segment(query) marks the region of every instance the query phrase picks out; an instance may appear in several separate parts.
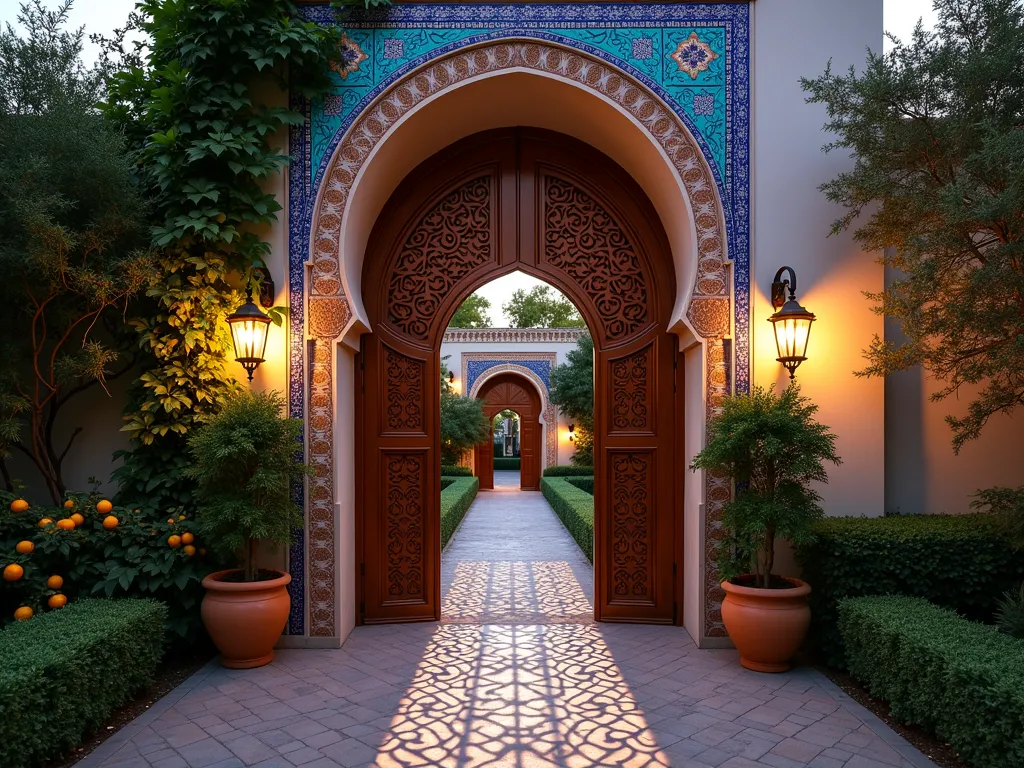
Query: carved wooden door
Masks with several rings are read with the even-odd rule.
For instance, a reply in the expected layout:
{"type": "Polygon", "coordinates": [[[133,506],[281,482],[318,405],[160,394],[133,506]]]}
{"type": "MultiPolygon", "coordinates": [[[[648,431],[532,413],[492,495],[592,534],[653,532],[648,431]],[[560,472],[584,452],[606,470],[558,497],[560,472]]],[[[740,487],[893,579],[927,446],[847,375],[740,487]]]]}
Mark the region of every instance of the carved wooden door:
{"type": "Polygon", "coordinates": [[[475,473],[479,480],[479,486],[481,490],[493,490],[494,486],[494,446],[493,427],[486,443],[476,446],[474,462],[475,466],[475,473]]]}
{"type": "Polygon", "coordinates": [[[521,418],[520,433],[520,486],[522,490],[539,490],[540,463],[540,426],[536,413],[531,413],[528,419],[525,415],[521,418]]]}
{"type": "MultiPolygon", "coordinates": [[[[681,550],[683,472],[676,436],[681,426],[675,403],[674,338],[666,330],[674,299],[674,269],[664,230],[644,193],[623,170],[595,150],[559,134],[520,128],[486,132],[453,144],[417,168],[396,190],[372,232],[363,271],[364,302],[373,333],[363,335],[358,402],[362,434],[358,444],[357,523],[364,622],[439,619],[440,591],[439,498],[439,349],[446,322],[464,298],[488,281],[518,268],[549,282],[569,296],[585,316],[595,343],[595,615],[598,620],[671,623],[676,617],[675,559],[681,550]]],[[[521,450],[524,488],[540,479],[539,401],[519,404],[532,412],[533,429],[522,420],[521,450]]]]}

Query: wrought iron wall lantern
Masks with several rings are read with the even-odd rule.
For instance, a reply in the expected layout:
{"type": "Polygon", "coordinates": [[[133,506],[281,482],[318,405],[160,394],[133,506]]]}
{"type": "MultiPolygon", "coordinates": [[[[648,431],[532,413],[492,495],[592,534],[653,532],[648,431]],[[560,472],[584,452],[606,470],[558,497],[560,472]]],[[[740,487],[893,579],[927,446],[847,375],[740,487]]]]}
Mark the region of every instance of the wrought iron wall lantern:
{"type": "Polygon", "coordinates": [[[568,429],[568,437],[569,441],[575,441],[575,424],[569,424],[568,429]]]}
{"type": "Polygon", "coordinates": [[[783,266],[776,274],[772,284],[771,297],[773,308],[777,311],[768,319],[773,325],[778,355],[777,359],[788,371],[791,379],[795,378],[795,370],[807,357],[807,349],[811,326],[816,317],[796,301],[796,274],[790,266],[783,266]],[[783,280],[783,275],[788,272],[788,278],[783,280]],[[789,294],[788,300],[786,296],[787,289],[789,294]]]}
{"type": "Polygon", "coordinates": [[[252,382],[254,370],[265,360],[266,343],[271,318],[260,310],[251,298],[226,319],[231,331],[236,361],[240,362],[247,373],[249,381],[252,382]]]}
{"type": "Polygon", "coordinates": [[[448,378],[449,384],[454,385],[456,377],[454,372],[450,370],[448,378]]]}

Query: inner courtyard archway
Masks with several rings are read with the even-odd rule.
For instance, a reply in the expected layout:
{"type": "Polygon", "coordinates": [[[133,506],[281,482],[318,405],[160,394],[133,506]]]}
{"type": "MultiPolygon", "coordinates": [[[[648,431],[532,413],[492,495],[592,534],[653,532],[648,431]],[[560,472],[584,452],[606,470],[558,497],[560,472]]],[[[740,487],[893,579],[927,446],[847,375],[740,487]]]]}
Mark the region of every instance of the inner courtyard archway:
{"type": "MultiPolygon", "coordinates": [[[[502,411],[513,411],[519,415],[519,426],[520,490],[539,491],[543,450],[542,427],[540,421],[542,410],[541,399],[532,382],[518,373],[503,373],[488,379],[476,397],[483,401],[484,416],[490,421],[502,411]]],[[[475,448],[474,464],[475,474],[479,478],[481,491],[494,489],[494,453],[493,438],[475,448]]]]}
{"type": "Polygon", "coordinates": [[[668,329],[676,282],[665,232],[644,191],[610,159],[579,141],[548,131],[520,128],[491,130],[459,141],[423,163],[401,183],[378,218],[370,238],[362,275],[363,301],[372,332],[362,336],[358,363],[357,538],[360,561],[361,620],[368,623],[440,618],[439,472],[439,346],[448,319],[462,300],[482,284],[516,268],[547,281],[567,295],[584,315],[595,344],[595,619],[671,623],[678,619],[677,546],[682,536],[682,476],[678,472],[676,422],[683,409],[676,374],[677,344],[668,329]]]}

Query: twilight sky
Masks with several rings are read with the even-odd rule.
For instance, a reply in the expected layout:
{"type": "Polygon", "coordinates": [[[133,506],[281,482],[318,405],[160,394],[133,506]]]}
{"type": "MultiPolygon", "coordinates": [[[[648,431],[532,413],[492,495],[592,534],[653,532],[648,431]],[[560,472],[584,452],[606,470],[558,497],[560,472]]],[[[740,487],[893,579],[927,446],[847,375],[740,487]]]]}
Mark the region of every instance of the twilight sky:
{"type": "MultiPolygon", "coordinates": [[[[70,21],[73,26],[85,26],[86,34],[95,33],[109,34],[114,28],[123,24],[134,4],[134,0],[75,0],[70,13],[70,21]]],[[[908,39],[913,28],[919,18],[924,18],[926,26],[934,22],[932,0],[884,0],[884,28],[903,39],[908,39]]],[[[496,327],[506,326],[508,322],[500,307],[518,287],[527,289],[541,282],[522,273],[514,273],[486,285],[477,292],[491,300],[490,316],[496,327]]],[[[21,4],[19,0],[0,0],[0,23],[14,24],[21,4]]],[[[95,59],[97,48],[87,41],[85,51],[86,60],[95,59]]],[[[57,0],[47,0],[46,6],[52,8],[58,4],[57,0]]]]}

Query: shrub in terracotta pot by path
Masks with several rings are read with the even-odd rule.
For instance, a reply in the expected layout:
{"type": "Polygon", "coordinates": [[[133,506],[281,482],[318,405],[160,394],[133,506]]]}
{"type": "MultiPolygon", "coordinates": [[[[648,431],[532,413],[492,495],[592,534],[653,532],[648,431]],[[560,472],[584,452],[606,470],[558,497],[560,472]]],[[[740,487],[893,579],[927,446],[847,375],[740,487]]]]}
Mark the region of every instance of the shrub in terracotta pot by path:
{"type": "Polygon", "coordinates": [[[202,427],[188,440],[192,463],[188,474],[197,481],[197,526],[207,545],[240,562],[241,567],[209,574],[202,582],[207,591],[200,611],[205,625],[220,653],[224,667],[247,668],[265,665],[273,659],[273,649],[286,624],[291,602],[286,588],[292,577],[281,571],[256,568],[256,549],[259,542],[288,545],[293,529],[302,525],[302,514],[291,495],[291,482],[309,471],[295,459],[301,427],[298,420],[282,418],[285,403],[279,394],[244,391],[231,399],[214,419],[202,427]]]}
{"type": "Polygon", "coordinates": [[[828,482],[824,462],[842,463],[834,448],[836,436],[812,418],[818,408],[801,395],[795,382],[780,394],[756,386],[750,394],[726,398],[719,413],[709,422],[707,444],[692,462],[692,468],[729,476],[735,483],[735,496],[724,508],[723,522],[724,537],[716,553],[726,595],[722,607],[723,621],[745,667],[762,672],[784,672],[805,637],[811,614],[805,599],[812,588],[798,579],[773,574],[776,538],[784,538],[797,545],[812,538],[812,523],[823,515],[819,495],[810,485],[815,482],[828,482]]]}

